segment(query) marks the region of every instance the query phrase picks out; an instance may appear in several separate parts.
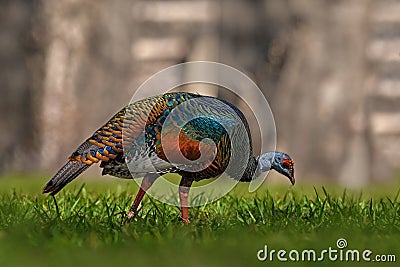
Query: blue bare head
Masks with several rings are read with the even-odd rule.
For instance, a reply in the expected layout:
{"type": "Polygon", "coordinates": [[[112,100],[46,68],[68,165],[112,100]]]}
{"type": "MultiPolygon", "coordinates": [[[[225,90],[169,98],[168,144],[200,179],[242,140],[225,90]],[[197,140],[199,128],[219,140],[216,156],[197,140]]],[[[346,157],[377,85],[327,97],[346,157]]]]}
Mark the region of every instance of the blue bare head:
{"type": "Polygon", "coordinates": [[[294,162],[291,158],[290,156],[285,153],[279,152],[268,152],[261,154],[258,158],[258,170],[259,174],[263,172],[265,172],[272,169],[287,177],[293,185],[295,184],[294,169],[294,162]]]}

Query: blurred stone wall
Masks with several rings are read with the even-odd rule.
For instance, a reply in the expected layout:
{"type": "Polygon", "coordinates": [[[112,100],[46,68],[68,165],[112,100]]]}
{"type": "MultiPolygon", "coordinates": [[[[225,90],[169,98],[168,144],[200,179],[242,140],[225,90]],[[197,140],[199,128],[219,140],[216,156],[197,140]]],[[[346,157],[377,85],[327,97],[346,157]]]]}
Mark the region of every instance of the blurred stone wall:
{"type": "MultiPolygon", "coordinates": [[[[400,6],[398,1],[390,0],[343,1],[291,0],[214,1],[208,0],[129,1],[49,0],[2,2],[0,21],[1,89],[4,97],[0,100],[3,117],[0,121],[2,129],[0,141],[0,171],[27,170],[54,170],[63,163],[77,145],[129,101],[133,93],[139,85],[157,71],[177,63],[195,60],[210,60],[228,64],[245,72],[258,84],[271,104],[276,119],[279,150],[285,150],[295,157],[299,177],[333,179],[349,186],[362,186],[375,179],[387,179],[399,166],[400,146],[399,109],[400,93],[399,82],[400,6]]],[[[225,98],[244,108],[233,95],[205,86],[195,91],[225,98]]],[[[250,99],[253,92],[244,92],[250,99]]]]}
{"type": "Polygon", "coordinates": [[[39,134],[36,130],[39,118],[37,101],[41,94],[43,75],[43,56],[44,50],[42,41],[39,39],[41,23],[41,9],[38,1],[28,1],[16,0],[14,1],[2,1],[0,5],[0,88],[1,92],[0,103],[0,152],[0,171],[33,169],[38,164],[37,153],[40,149],[40,139],[39,134]]]}
{"type": "Polygon", "coordinates": [[[283,144],[290,150],[294,150],[297,159],[298,171],[316,177],[322,174],[327,177],[334,177],[357,183],[364,183],[369,177],[369,150],[365,124],[367,120],[365,106],[365,80],[368,75],[368,68],[364,53],[367,43],[367,33],[366,29],[368,6],[366,1],[319,1],[293,1],[291,6],[293,14],[297,21],[290,43],[288,63],[282,73],[277,99],[278,105],[277,124],[282,126],[280,136],[283,144]]]}

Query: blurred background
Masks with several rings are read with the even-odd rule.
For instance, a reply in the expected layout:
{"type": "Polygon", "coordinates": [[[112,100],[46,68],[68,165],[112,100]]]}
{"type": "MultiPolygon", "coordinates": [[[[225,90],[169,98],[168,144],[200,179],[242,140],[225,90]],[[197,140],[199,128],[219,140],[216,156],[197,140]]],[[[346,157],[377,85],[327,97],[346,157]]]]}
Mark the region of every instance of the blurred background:
{"type": "MultiPolygon", "coordinates": [[[[295,157],[298,181],[337,183],[349,187],[360,187],[378,183],[394,182],[400,161],[400,1],[390,0],[338,1],[320,0],[222,0],[106,1],[72,0],[45,1],[1,0],[0,5],[0,82],[1,90],[0,173],[27,172],[54,172],[80,143],[128,102],[139,85],[156,72],[174,64],[194,60],[210,60],[230,65],[249,75],[258,85],[268,100],[275,115],[279,150],[285,151],[295,157]]],[[[235,104],[240,101],[228,94],[205,88],[201,92],[226,98],[235,104]]]]}

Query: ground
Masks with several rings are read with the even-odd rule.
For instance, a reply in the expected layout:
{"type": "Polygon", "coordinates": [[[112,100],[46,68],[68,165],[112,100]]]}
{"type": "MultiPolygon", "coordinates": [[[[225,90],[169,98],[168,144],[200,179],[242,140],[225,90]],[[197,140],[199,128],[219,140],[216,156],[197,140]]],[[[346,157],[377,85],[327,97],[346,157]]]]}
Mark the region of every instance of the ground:
{"type": "MultiPolygon", "coordinates": [[[[0,177],[0,266],[174,266],[265,266],[280,263],[276,253],[283,248],[286,252],[286,259],[291,251],[315,250],[318,258],[323,249],[338,249],[336,242],[341,238],[346,239],[347,247],[342,249],[343,253],[350,249],[362,252],[367,249],[372,251],[370,258],[374,261],[376,255],[390,256],[395,254],[396,262],[400,261],[400,205],[399,186],[376,186],[372,189],[349,191],[333,186],[318,186],[299,184],[294,187],[287,185],[264,185],[254,194],[246,193],[246,185],[241,185],[227,196],[211,204],[190,209],[191,224],[187,226],[181,223],[178,208],[161,203],[150,198],[145,198],[137,218],[130,224],[122,224],[123,218],[121,211],[128,211],[138,186],[130,181],[115,179],[97,181],[81,177],[57,195],[58,212],[51,197],[43,196],[40,191],[46,179],[20,175],[0,177]],[[256,254],[266,246],[270,250],[276,250],[273,260],[259,261],[256,254]]],[[[350,264],[342,260],[330,261],[327,254],[322,262],[317,262],[318,266],[341,266],[350,264]]],[[[368,266],[396,266],[396,263],[373,261],[368,266]]],[[[297,262],[289,262],[294,266],[305,266],[310,263],[301,259],[297,262]]],[[[366,262],[361,259],[358,265],[365,266],[366,262]]]]}

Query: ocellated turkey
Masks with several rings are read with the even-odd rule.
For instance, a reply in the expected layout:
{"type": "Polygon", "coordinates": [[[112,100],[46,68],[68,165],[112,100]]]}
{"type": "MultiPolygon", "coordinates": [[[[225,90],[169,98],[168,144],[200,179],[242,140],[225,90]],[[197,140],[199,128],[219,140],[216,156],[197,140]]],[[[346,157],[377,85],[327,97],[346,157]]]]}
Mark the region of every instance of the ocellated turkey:
{"type": "Polygon", "coordinates": [[[294,162],[286,153],[272,151],[264,153],[257,157],[253,153],[249,124],[241,111],[231,103],[217,98],[195,94],[194,93],[169,93],[140,100],[125,107],[87,139],[73,152],[68,161],[43,188],[43,193],[54,195],[59,192],[62,188],[95,163],[100,163],[103,175],[110,175],[122,178],[135,178],[144,177],[140,189],[128,214],[128,218],[133,218],[142,199],[146,192],[159,177],[167,173],[176,173],[182,176],[179,188],[182,221],[188,223],[188,198],[189,190],[193,182],[216,177],[222,174],[229,164],[231,144],[229,135],[220,124],[211,120],[206,100],[201,107],[191,105],[190,100],[202,99],[213,100],[212,117],[224,122],[228,117],[231,121],[230,126],[235,130],[236,124],[243,124],[245,129],[235,135],[236,141],[248,144],[249,153],[243,165],[242,171],[233,169],[229,175],[240,182],[249,182],[263,172],[273,169],[287,177],[294,185],[294,162]],[[198,159],[201,153],[199,149],[200,142],[206,138],[211,139],[215,144],[214,157],[212,161],[205,163],[207,167],[197,171],[189,171],[176,165],[173,158],[165,156],[168,149],[172,154],[181,152],[187,159],[192,160],[198,159]],[[173,140],[161,139],[161,132],[166,120],[176,107],[186,102],[188,106],[180,109],[172,119],[180,120],[189,110],[194,110],[198,116],[190,122],[185,124],[179,134],[179,147],[172,147],[173,140]],[[219,108],[221,102],[221,112],[216,112],[219,108]]]}

